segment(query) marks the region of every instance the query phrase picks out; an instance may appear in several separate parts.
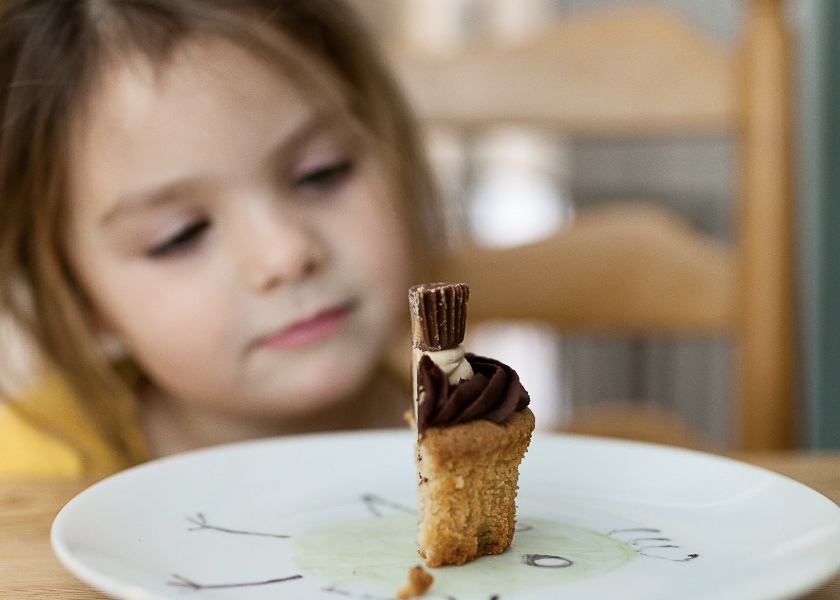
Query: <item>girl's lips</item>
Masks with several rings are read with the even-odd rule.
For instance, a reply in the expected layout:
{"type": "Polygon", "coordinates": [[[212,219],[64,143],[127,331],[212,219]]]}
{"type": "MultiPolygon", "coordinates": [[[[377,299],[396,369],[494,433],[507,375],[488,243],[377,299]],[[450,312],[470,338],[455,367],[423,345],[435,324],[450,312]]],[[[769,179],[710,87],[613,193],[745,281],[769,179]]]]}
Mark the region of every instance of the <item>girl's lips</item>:
{"type": "Polygon", "coordinates": [[[354,309],[353,302],[342,305],[331,307],[320,311],[312,316],[296,322],[281,330],[262,339],[259,343],[259,347],[269,349],[290,349],[302,347],[319,341],[329,337],[341,327],[354,309]]]}

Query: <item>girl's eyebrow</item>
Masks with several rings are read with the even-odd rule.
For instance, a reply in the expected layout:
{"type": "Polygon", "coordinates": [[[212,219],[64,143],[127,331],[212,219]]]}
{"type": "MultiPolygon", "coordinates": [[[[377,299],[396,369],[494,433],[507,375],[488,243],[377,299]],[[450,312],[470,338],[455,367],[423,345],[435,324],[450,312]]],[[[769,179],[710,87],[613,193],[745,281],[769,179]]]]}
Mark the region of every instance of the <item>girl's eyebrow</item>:
{"type": "Polygon", "coordinates": [[[104,213],[100,220],[101,226],[106,227],[122,218],[160,206],[168,204],[178,198],[186,195],[200,187],[200,178],[185,178],[150,190],[128,195],[123,197],[104,213]]]}
{"type": "Polygon", "coordinates": [[[341,123],[338,115],[320,112],[312,114],[290,133],[286,135],[267,152],[265,159],[271,164],[278,164],[285,155],[301,148],[310,138],[336,129],[341,123]]]}
{"type": "MultiPolygon", "coordinates": [[[[121,218],[167,204],[177,199],[198,192],[204,183],[204,179],[198,176],[179,179],[138,193],[130,194],[122,197],[101,216],[100,225],[106,227],[121,218]]],[[[309,115],[290,131],[281,135],[279,140],[270,148],[266,155],[266,161],[276,161],[286,154],[301,146],[308,139],[314,135],[331,129],[339,122],[336,115],[317,112],[309,115]]]]}

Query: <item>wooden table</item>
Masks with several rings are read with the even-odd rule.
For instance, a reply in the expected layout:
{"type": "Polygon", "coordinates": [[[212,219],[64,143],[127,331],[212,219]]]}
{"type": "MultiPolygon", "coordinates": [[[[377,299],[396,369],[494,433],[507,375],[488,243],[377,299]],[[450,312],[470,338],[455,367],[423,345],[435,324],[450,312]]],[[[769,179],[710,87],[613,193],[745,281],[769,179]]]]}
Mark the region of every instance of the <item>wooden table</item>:
{"type": "MultiPolygon", "coordinates": [[[[89,485],[90,481],[73,482],[40,481],[36,482],[0,482],[0,598],[13,600],[60,598],[64,600],[94,600],[107,598],[76,579],[63,568],[52,553],[49,542],[49,529],[56,514],[69,499],[89,485]]],[[[812,453],[797,453],[745,455],[738,458],[775,471],[807,484],[840,504],[840,452],[812,453]]],[[[807,596],[807,600],[840,600],[840,573],[818,590],[807,596]]]]}

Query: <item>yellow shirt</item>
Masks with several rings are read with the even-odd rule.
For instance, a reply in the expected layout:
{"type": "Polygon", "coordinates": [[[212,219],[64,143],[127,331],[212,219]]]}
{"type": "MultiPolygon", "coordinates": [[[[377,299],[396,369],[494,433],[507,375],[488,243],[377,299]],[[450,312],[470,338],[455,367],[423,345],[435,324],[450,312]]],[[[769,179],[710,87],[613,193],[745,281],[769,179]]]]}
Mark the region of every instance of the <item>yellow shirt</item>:
{"type": "Polygon", "coordinates": [[[127,432],[136,456],[124,457],[107,443],[67,385],[60,377],[50,376],[33,389],[12,401],[14,405],[0,401],[0,478],[72,478],[86,476],[105,476],[148,458],[140,429],[127,432]]]}

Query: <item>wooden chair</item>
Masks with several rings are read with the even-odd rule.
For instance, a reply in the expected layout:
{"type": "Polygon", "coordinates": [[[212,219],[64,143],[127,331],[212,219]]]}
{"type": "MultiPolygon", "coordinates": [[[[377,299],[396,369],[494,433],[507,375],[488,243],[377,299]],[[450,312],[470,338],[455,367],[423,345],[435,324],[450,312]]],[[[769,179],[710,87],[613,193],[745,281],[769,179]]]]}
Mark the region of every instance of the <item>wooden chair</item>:
{"type": "Polygon", "coordinates": [[[572,137],[691,135],[733,132],[738,142],[738,212],[736,242],[731,246],[700,234],[664,209],[645,203],[627,203],[581,215],[577,222],[550,240],[509,250],[501,260],[497,251],[468,247],[441,267],[441,278],[468,280],[472,285],[471,318],[541,319],[567,329],[643,334],[732,334],[736,347],[735,431],[737,447],[750,450],[787,448],[795,444],[795,350],[789,83],[789,44],[781,0],[749,0],[746,5],[746,25],[735,52],[723,47],[672,16],[649,8],[609,11],[563,21],[523,43],[469,48],[447,61],[394,51],[394,64],[412,103],[426,124],[475,131],[504,124],[538,126],[572,137]]]}

